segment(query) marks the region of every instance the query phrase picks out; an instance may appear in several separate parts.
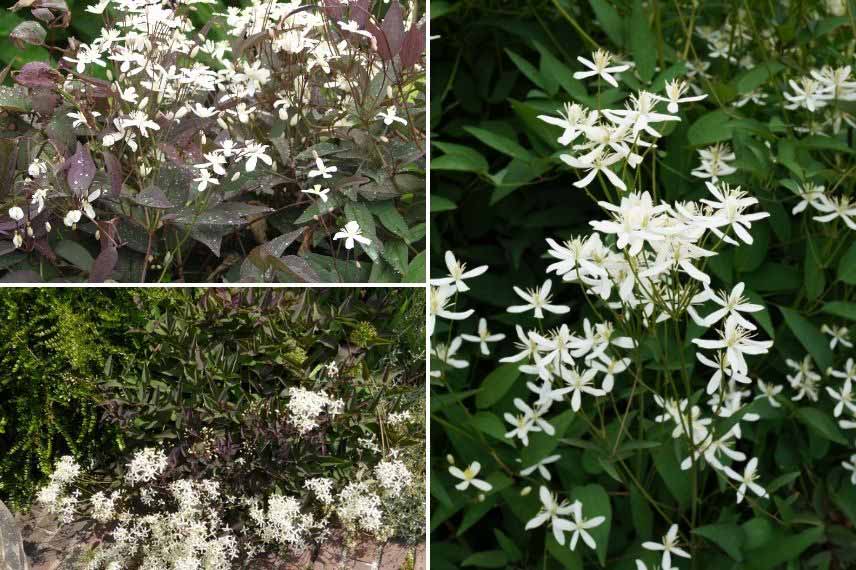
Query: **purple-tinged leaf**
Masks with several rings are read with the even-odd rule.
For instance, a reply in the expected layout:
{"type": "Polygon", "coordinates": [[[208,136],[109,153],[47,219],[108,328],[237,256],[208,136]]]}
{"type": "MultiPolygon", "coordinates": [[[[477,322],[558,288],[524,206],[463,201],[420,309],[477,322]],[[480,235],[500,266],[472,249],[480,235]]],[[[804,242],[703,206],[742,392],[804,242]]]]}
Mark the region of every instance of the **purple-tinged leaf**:
{"type": "Polygon", "coordinates": [[[22,86],[30,88],[55,88],[57,84],[63,81],[62,75],[49,65],[43,62],[29,62],[23,66],[14,76],[14,81],[22,86]]]}
{"type": "Polygon", "coordinates": [[[345,9],[345,5],[338,0],[323,0],[323,9],[328,18],[335,21],[341,20],[344,14],[345,9]]]}
{"type": "Polygon", "coordinates": [[[33,45],[40,46],[44,44],[47,33],[43,27],[38,22],[30,21],[24,21],[19,24],[10,32],[9,37],[12,42],[20,49],[25,49],[27,45],[33,45]]]}
{"type": "Polygon", "coordinates": [[[400,59],[402,67],[406,69],[415,65],[420,61],[425,51],[425,45],[426,41],[424,24],[418,25],[414,24],[406,34],[403,43],[400,54],[400,59]]]}
{"type": "Polygon", "coordinates": [[[351,11],[350,18],[358,23],[360,28],[365,28],[370,19],[372,7],[372,0],[358,0],[355,2],[351,3],[351,11]]]}
{"type": "Polygon", "coordinates": [[[398,0],[393,0],[389,7],[385,16],[380,30],[382,33],[378,35],[376,33],[378,51],[382,59],[386,61],[392,60],[400,51],[404,37],[404,27],[402,10],[398,0]]]}
{"type": "Polygon", "coordinates": [[[17,270],[5,274],[0,280],[3,283],[38,283],[43,282],[42,277],[34,271],[30,270],[17,270]]]}
{"type": "Polygon", "coordinates": [[[106,169],[110,179],[111,189],[111,195],[118,197],[121,193],[123,178],[122,168],[119,160],[111,151],[104,151],[102,155],[105,163],[106,169]]]}
{"type": "Polygon", "coordinates": [[[118,248],[116,226],[118,218],[114,218],[106,222],[97,222],[100,232],[100,239],[101,251],[94,261],[92,267],[89,278],[89,282],[94,283],[101,283],[111,276],[118,261],[118,248]]]}
{"type": "Polygon", "coordinates": [[[51,117],[61,102],[60,96],[51,89],[39,88],[35,89],[31,89],[30,96],[33,110],[38,114],[44,117],[51,117]]]}
{"type": "Polygon", "coordinates": [[[68,168],[67,181],[70,188],[77,196],[84,196],[91,185],[96,172],[96,167],[88,147],[78,142],[76,151],[74,155],[68,159],[68,168]]]}

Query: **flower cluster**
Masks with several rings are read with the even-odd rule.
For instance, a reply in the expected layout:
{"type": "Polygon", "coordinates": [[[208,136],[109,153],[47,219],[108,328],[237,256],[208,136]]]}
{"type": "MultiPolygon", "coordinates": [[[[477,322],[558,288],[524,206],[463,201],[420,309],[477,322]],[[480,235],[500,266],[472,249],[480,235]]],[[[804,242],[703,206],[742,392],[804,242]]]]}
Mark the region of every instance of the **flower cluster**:
{"type": "Polygon", "coordinates": [[[297,427],[301,434],[306,434],[317,427],[319,418],[325,411],[331,417],[341,413],[344,407],[344,401],[330,397],[324,390],[316,392],[298,387],[294,387],[289,390],[290,399],[287,404],[287,408],[291,415],[290,420],[297,427]]]}

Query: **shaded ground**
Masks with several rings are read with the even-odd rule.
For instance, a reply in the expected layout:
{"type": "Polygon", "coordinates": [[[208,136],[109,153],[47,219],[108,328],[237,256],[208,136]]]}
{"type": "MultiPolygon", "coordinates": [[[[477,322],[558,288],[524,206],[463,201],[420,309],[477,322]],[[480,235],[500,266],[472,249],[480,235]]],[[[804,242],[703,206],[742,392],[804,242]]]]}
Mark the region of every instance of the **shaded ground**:
{"type": "MultiPolygon", "coordinates": [[[[424,544],[414,547],[393,543],[382,544],[366,543],[361,544],[349,552],[341,541],[331,540],[322,546],[313,559],[313,552],[307,551],[294,556],[288,560],[271,560],[260,565],[258,570],[346,570],[426,570],[424,544]]],[[[78,522],[59,528],[54,517],[36,508],[29,513],[14,515],[24,541],[24,548],[30,561],[31,570],[75,570],[74,562],[96,543],[92,533],[92,525],[85,522],[78,522]]]]}

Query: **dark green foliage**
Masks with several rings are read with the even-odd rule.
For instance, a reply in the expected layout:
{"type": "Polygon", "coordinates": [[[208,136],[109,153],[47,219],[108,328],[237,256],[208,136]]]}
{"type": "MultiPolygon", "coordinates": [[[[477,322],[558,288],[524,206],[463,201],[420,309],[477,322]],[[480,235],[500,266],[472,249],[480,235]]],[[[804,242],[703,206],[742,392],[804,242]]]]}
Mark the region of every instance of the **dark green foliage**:
{"type": "Polygon", "coordinates": [[[70,289],[5,289],[0,292],[0,451],[0,497],[16,506],[26,505],[34,490],[51,470],[55,459],[68,452],[79,459],[96,460],[109,456],[118,449],[114,430],[99,427],[96,384],[100,379],[105,358],[123,358],[126,353],[135,350],[134,344],[124,344],[126,326],[140,319],[141,312],[134,305],[130,290],[115,290],[99,295],[91,291],[70,289]]]}
{"type": "MultiPolygon", "coordinates": [[[[450,370],[432,388],[432,568],[635,568],[634,558],[645,560],[649,569],[660,559],[639,548],[643,541],[659,539],[674,521],[692,548],[694,561],[679,561],[681,568],[851,568],[856,560],[856,492],[841,464],[853,453],[853,435],[839,430],[823,387],[818,402],[792,402],[785,361],[811,355],[822,373],[830,365],[840,370],[853,350],[830,351],[822,324],[854,326],[854,234],[841,223],[819,224],[810,211],[792,216],[800,185],[811,181],[853,199],[853,129],[829,137],[806,135],[807,113],[783,110],[781,94],[788,80],[825,65],[851,64],[854,4],[848,1],[850,17],[828,17],[823,3],[762,4],[552,0],[528,2],[432,2],[432,33],[444,39],[432,43],[432,276],[446,275],[442,254],[449,249],[470,267],[487,264],[491,270],[469,283],[471,290],[459,296],[455,310],[475,309],[475,316],[463,324],[439,321],[435,341],[444,342],[461,333],[473,334],[479,316],[508,337],[488,360],[467,342],[456,357],[471,362],[466,370],[450,370]],[[617,411],[608,400],[593,418],[566,412],[554,419],[555,439],[537,434],[525,451],[504,436],[503,412],[516,413],[512,400],[529,396],[524,380],[495,362],[513,352],[514,324],[535,328],[534,319],[507,314],[506,307],[520,302],[511,288],[537,285],[545,280],[547,237],[561,240],[590,233],[589,220],[606,218],[591,198],[571,185],[581,177],[558,160],[560,130],[537,119],[572,101],[592,107],[595,98],[615,109],[623,107],[623,93],[572,78],[581,67],[576,60],[600,46],[636,63],[635,72],[622,75],[623,91],[661,91],[666,79],[685,76],[683,58],[696,63],[706,52],[703,40],[684,34],[688,21],[717,29],[740,10],[752,24],[753,68],[744,72],[717,59],[710,67],[711,80],[696,79],[709,99],[681,108],[681,122],[664,128],[655,171],[643,169],[636,180],[639,191],[656,189],[657,197],[669,201],[700,198],[705,191],[703,182],[689,175],[698,162],[697,148],[725,141],[736,151],[738,173],[726,179],[757,197],[771,217],[751,228],[755,241],[712,258],[709,268],[715,290],[745,282],[753,301],[766,305],[758,336],[776,341],[771,353],[753,366],[753,378],[784,386],[779,409],[760,399],[747,407],[761,416],[759,423],[746,424],[738,449],[760,459],[760,472],[773,499],[735,506],[732,490],[709,468],[696,474],[678,467],[687,454],[652,417],[660,411],[627,403],[633,378],[619,387],[617,411]],[[517,457],[528,467],[561,445],[562,458],[553,471],[551,489],[565,499],[593,486],[606,492],[612,513],[611,528],[596,552],[557,546],[549,531],[523,531],[539,507],[537,477],[520,477],[517,457]],[[465,462],[477,461],[494,489],[482,499],[453,490],[446,454],[465,462]],[[762,84],[770,103],[736,108],[729,104],[762,84]],[[783,47],[772,54],[757,40],[765,31],[783,47]]],[[[690,326],[660,325],[668,351],[650,341],[640,352],[647,382],[661,389],[684,371],[692,384],[678,393],[703,407],[707,399],[701,375],[692,369],[694,345],[678,346],[671,337],[688,338],[701,332],[690,326]]],[[[553,278],[554,302],[572,306],[568,317],[549,316],[537,327],[544,332],[566,322],[573,332],[584,317],[596,318],[578,284],[560,284],[553,278]]],[[[839,389],[840,381],[825,378],[823,384],[839,389]]],[[[600,187],[591,185],[596,199],[605,199],[600,187]]]]}

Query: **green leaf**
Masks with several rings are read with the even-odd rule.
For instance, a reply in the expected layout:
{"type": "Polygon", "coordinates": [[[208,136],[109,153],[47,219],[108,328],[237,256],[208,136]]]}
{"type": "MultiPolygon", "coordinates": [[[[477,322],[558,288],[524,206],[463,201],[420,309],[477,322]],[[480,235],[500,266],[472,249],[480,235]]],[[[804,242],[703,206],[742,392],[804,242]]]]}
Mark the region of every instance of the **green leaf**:
{"type": "Polygon", "coordinates": [[[648,82],[652,79],[655,70],[657,59],[656,47],[658,40],[651,30],[648,20],[651,10],[643,8],[641,0],[634,0],[629,31],[629,43],[630,51],[636,64],[636,70],[643,81],[648,82]]]}
{"type": "Polygon", "coordinates": [[[817,365],[821,370],[825,370],[832,365],[832,353],[828,345],[828,339],[808,320],[795,310],[783,307],[779,307],[788,326],[803,346],[811,355],[817,365]]]}
{"type": "Polygon", "coordinates": [[[770,570],[790,561],[797,561],[802,553],[815,543],[820,542],[824,535],[824,529],[816,526],[797,535],[787,535],[779,537],[759,548],[745,552],[745,569],[750,570],[770,570]]]}
{"type": "Polygon", "coordinates": [[[706,146],[718,142],[729,140],[732,138],[733,132],[730,116],[723,110],[716,110],[707,113],[695,121],[689,128],[687,132],[687,136],[691,145],[696,146],[706,146]]]}
{"type": "Polygon", "coordinates": [[[431,159],[431,170],[446,170],[472,172],[480,173],[487,172],[489,168],[488,162],[482,154],[472,148],[462,145],[452,143],[432,142],[433,145],[443,151],[445,155],[431,159]]]}
{"type": "Polygon", "coordinates": [[[506,566],[508,562],[506,554],[500,550],[491,550],[489,551],[484,551],[473,554],[466,558],[461,564],[464,567],[473,566],[483,568],[502,568],[506,566]]]}
{"type": "Polygon", "coordinates": [[[561,563],[563,570],[583,570],[583,564],[579,547],[573,551],[568,548],[567,543],[567,536],[565,546],[559,544],[554,537],[552,532],[546,532],[546,544],[547,550],[551,556],[561,563]]]}
{"type": "Polygon", "coordinates": [[[805,279],[806,295],[809,300],[814,300],[818,298],[824,290],[825,284],[825,272],[817,253],[818,244],[809,237],[806,241],[806,250],[804,260],[804,273],[805,279]]]}
{"type": "Polygon", "coordinates": [[[66,239],[57,243],[54,249],[56,254],[83,271],[90,272],[94,259],[90,253],[81,245],[74,241],[66,239]]]}
{"type": "Polygon", "coordinates": [[[468,132],[484,144],[502,153],[515,158],[526,161],[533,160],[535,157],[515,141],[502,135],[498,134],[487,129],[476,127],[464,127],[464,130],[468,132]]]}
{"type": "Polygon", "coordinates": [[[634,484],[630,489],[631,513],[634,527],[638,536],[650,536],[653,530],[653,512],[645,497],[634,484]]]}
{"type": "Polygon", "coordinates": [[[533,83],[542,89],[547,91],[544,85],[544,82],[538,70],[525,59],[513,51],[506,48],[505,51],[511,60],[526,77],[533,83]]]}
{"type": "Polygon", "coordinates": [[[501,531],[501,530],[494,528],[493,532],[500,546],[508,557],[510,561],[517,561],[523,558],[523,554],[514,541],[501,531]]]}
{"type": "Polygon", "coordinates": [[[693,533],[703,537],[721,548],[732,558],[737,561],[743,561],[741,548],[745,539],[743,529],[739,526],[735,524],[714,524],[696,528],[692,530],[693,533]]]}
{"type": "Polygon", "coordinates": [[[423,250],[412,259],[409,264],[405,275],[402,281],[409,283],[424,283],[426,274],[426,252],[423,250]]]}
{"type": "Polygon", "coordinates": [[[446,197],[432,194],[430,198],[430,205],[432,213],[455,210],[458,206],[453,201],[446,197]]]}
{"type": "Polygon", "coordinates": [[[605,566],[612,520],[612,510],[609,496],[601,485],[594,484],[574,488],[571,493],[572,500],[579,500],[583,506],[582,510],[583,518],[587,520],[599,516],[605,516],[603,524],[588,530],[597,544],[596,553],[601,566],[605,566]]]}
{"type": "Polygon", "coordinates": [[[498,367],[491,372],[482,382],[478,393],[476,397],[476,404],[478,408],[482,409],[490,407],[501,400],[519,377],[520,373],[518,365],[513,363],[509,363],[498,367]]]}
{"type": "Polygon", "coordinates": [[[837,276],[838,280],[850,284],[856,284],[856,243],[853,243],[839,261],[837,276]]]}
{"type": "Polygon", "coordinates": [[[802,422],[812,429],[819,435],[831,441],[844,445],[848,445],[848,440],[840,431],[834,419],[826,413],[816,408],[810,407],[802,407],[797,410],[797,416],[802,422]]]}
{"type": "Polygon", "coordinates": [[[834,301],[825,304],[822,308],[823,312],[844,318],[856,321],[856,303],[851,303],[838,301],[834,301]]]}
{"type": "Polygon", "coordinates": [[[623,22],[620,16],[613,6],[607,0],[588,0],[601,27],[611,41],[618,46],[624,46],[624,31],[623,22]]]}
{"type": "Polygon", "coordinates": [[[738,93],[745,94],[752,92],[763,84],[776,74],[785,69],[785,65],[771,61],[762,64],[746,72],[739,77],[736,82],[736,88],[738,93]]]}
{"type": "Polygon", "coordinates": [[[656,470],[665,483],[668,490],[683,507],[689,503],[691,496],[690,480],[682,470],[676,457],[673,445],[664,445],[660,448],[654,449],[652,453],[656,470]]]}

